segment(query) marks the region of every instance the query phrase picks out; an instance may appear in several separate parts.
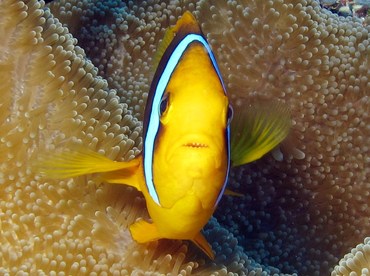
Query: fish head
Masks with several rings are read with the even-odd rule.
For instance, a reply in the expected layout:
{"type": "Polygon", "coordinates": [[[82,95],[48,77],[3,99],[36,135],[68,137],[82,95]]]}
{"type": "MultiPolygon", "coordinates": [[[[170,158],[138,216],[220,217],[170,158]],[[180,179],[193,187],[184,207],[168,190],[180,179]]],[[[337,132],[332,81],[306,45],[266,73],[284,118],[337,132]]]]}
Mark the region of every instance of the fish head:
{"type": "Polygon", "coordinates": [[[147,190],[146,197],[162,208],[171,208],[179,200],[185,196],[196,196],[195,202],[199,200],[204,209],[215,208],[225,186],[230,162],[229,157],[230,148],[229,143],[229,124],[232,113],[218,66],[209,44],[191,13],[187,11],[174,27],[169,29],[159,48],[160,55],[154,60],[159,60],[153,79],[148,96],[144,119],[143,167],[147,190]]]}
{"type": "MultiPolygon", "coordinates": [[[[208,56],[204,49],[201,45],[193,45],[183,57],[177,68],[173,73],[160,104],[160,139],[157,141],[166,145],[166,150],[164,154],[168,156],[169,161],[174,152],[178,153],[178,158],[188,159],[192,157],[202,158],[202,155],[207,156],[212,156],[214,163],[222,158],[225,154],[227,139],[226,131],[230,114],[229,100],[225,94],[223,87],[216,73],[213,69],[208,56]]],[[[199,159],[194,165],[201,165],[199,159]]]]}
{"type": "Polygon", "coordinates": [[[195,43],[185,52],[170,79],[159,105],[159,117],[160,125],[155,145],[153,166],[154,170],[154,180],[159,193],[172,195],[166,197],[172,204],[190,191],[201,200],[204,208],[213,207],[219,192],[224,184],[228,167],[228,125],[231,118],[231,108],[222,83],[205,48],[200,43],[195,43]]]}

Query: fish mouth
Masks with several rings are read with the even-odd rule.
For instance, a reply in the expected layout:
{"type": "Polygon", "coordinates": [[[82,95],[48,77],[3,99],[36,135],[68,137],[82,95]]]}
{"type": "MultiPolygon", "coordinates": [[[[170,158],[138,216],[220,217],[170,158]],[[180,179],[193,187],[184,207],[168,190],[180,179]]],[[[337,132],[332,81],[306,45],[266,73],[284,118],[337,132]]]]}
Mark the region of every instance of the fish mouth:
{"type": "Polygon", "coordinates": [[[203,152],[211,150],[215,148],[215,145],[213,137],[203,134],[186,134],[188,135],[184,135],[177,140],[171,148],[174,150],[178,149],[180,150],[184,150],[190,152],[203,152]]]}
{"type": "Polygon", "coordinates": [[[204,143],[194,142],[189,142],[184,144],[183,143],[183,147],[198,149],[202,149],[210,147],[208,145],[204,143]]]}
{"type": "Polygon", "coordinates": [[[224,152],[224,150],[220,144],[217,139],[210,135],[204,134],[190,134],[186,135],[182,135],[176,139],[173,143],[166,147],[165,157],[168,164],[173,164],[177,162],[192,171],[199,171],[199,169],[204,170],[204,166],[210,166],[214,168],[219,168],[220,164],[222,158],[220,158],[224,152]]]}

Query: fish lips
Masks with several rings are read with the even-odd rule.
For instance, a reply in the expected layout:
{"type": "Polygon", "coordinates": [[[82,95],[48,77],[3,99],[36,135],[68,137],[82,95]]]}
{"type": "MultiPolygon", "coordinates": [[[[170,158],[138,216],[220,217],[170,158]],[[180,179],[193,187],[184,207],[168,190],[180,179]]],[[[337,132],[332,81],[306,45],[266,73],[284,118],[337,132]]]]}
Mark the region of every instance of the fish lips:
{"type": "Polygon", "coordinates": [[[176,162],[183,158],[182,162],[191,162],[195,163],[190,167],[202,167],[202,164],[206,164],[210,165],[215,168],[219,168],[221,166],[221,162],[220,162],[224,149],[222,149],[222,145],[218,145],[215,138],[204,135],[195,134],[184,136],[169,147],[166,154],[167,158],[167,162],[176,162]]]}

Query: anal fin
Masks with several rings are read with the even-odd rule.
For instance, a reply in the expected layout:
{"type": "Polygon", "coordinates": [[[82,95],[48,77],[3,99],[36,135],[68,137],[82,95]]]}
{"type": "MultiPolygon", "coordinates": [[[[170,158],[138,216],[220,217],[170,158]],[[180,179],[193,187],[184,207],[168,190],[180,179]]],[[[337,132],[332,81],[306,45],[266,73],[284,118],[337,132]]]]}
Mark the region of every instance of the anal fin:
{"type": "MultiPolygon", "coordinates": [[[[143,220],[139,220],[132,224],[129,228],[132,237],[136,242],[141,243],[145,243],[153,241],[160,239],[165,238],[158,233],[157,227],[153,223],[149,223],[143,220]]],[[[191,241],[199,248],[213,261],[215,256],[209,244],[203,235],[199,232],[191,241]]]]}
{"type": "Polygon", "coordinates": [[[215,256],[210,245],[205,238],[201,232],[199,232],[192,240],[192,242],[198,246],[211,260],[214,260],[215,256]]]}

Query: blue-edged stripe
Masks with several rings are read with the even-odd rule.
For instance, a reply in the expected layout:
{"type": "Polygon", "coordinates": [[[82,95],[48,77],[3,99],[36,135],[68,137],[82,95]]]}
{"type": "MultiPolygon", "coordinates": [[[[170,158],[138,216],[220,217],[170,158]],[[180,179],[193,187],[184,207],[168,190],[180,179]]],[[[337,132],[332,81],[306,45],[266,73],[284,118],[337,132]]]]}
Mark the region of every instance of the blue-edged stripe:
{"type": "MultiPolygon", "coordinates": [[[[165,67],[164,68],[156,86],[153,99],[145,138],[144,145],[143,156],[145,180],[148,191],[154,202],[160,205],[160,201],[153,180],[153,159],[155,142],[160,126],[160,114],[159,110],[162,97],[169,82],[172,74],[184,53],[190,44],[194,42],[200,42],[206,49],[219,78],[225,93],[225,88],[216,60],[208,43],[202,35],[198,34],[188,34],[180,41],[171,54],[165,67]]],[[[229,170],[230,159],[229,130],[229,125],[227,129],[228,162],[227,175],[224,184],[216,202],[217,205],[223,193],[225,188],[229,170]]]]}
{"type": "Polygon", "coordinates": [[[231,160],[230,159],[230,153],[231,149],[230,142],[230,126],[228,125],[226,129],[226,134],[227,152],[227,168],[225,180],[220,192],[215,203],[215,207],[217,206],[223,195],[227,184],[229,173],[231,160]]]}

